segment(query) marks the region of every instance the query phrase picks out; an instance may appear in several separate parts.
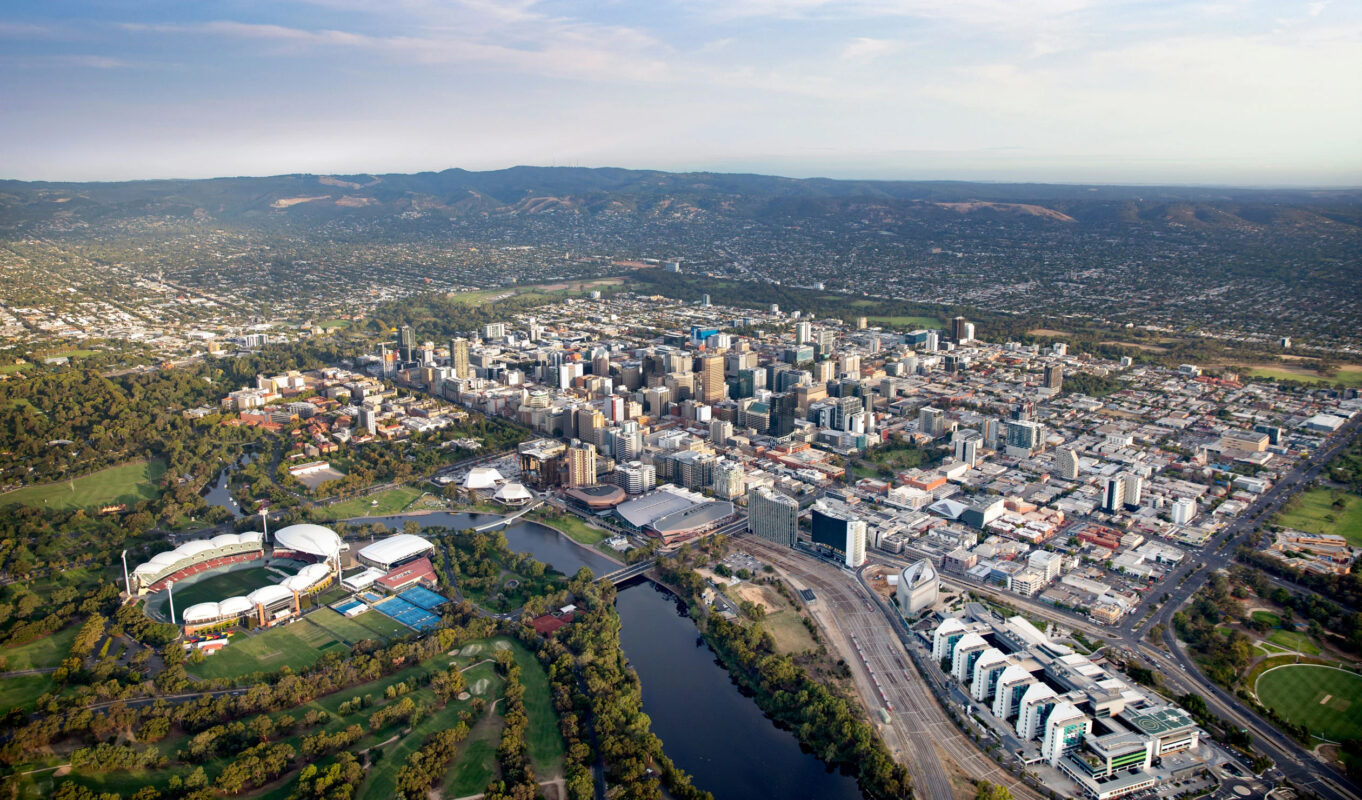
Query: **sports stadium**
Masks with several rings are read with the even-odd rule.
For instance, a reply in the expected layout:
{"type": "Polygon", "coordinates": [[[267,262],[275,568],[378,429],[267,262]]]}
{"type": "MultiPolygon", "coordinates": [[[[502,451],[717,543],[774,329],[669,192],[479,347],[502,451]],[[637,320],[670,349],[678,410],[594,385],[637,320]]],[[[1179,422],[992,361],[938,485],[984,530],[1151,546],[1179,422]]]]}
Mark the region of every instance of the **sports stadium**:
{"type": "Polygon", "coordinates": [[[185,542],[173,550],[155,555],[126,576],[130,593],[152,596],[147,609],[159,608],[163,617],[183,625],[186,635],[243,624],[252,627],[270,627],[302,614],[303,599],[320,593],[335,582],[340,570],[340,555],[349,548],[332,529],[310,523],[284,527],[274,534],[274,543],[268,554],[262,533],[225,534],[208,539],[185,542]],[[176,600],[181,601],[183,612],[176,614],[176,600]]]}

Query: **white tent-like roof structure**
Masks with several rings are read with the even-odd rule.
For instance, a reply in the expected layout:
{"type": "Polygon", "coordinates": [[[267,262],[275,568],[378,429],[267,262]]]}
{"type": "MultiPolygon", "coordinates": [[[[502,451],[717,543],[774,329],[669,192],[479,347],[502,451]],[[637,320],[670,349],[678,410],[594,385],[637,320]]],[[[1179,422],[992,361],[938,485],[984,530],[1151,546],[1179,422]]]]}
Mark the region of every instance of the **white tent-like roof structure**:
{"type": "Polygon", "coordinates": [[[507,483],[500,488],[493,498],[504,503],[515,504],[526,502],[532,499],[532,495],[526,487],[519,483],[507,483]]]}
{"type": "Polygon", "coordinates": [[[339,553],[349,548],[333,530],[319,525],[304,523],[285,527],[276,532],[275,537],[276,546],[326,559],[338,557],[339,553]]]}
{"type": "Polygon", "coordinates": [[[410,534],[397,534],[373,543],[359,551],[359,557],[362,561],[385,567],[433,550],[433,544],[422,537],[410,534]]]}
{"type": "Polygon", "coordinates": [[[464,488],[474,490],[489,489],[506,482],[504,478],[497,469],[489,467],[476,467],[470,470],[463,483],[464,488]]]}

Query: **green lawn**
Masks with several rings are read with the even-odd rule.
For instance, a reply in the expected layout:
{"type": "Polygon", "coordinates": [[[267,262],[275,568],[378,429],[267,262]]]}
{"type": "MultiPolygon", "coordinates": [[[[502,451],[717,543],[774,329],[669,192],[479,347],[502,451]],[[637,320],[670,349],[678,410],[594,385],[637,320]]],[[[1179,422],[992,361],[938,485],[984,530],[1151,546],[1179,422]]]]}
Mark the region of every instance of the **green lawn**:
{"type": "MultiPolygon", "coordinates": [[[[235,596],[243,596],[263,586],[280,583],[283,578],[261,566],[253,566],[211,575],[199,579],[192,583],[176,584],[173,589],[176,618],[173,622],[179,622],[185,610],[196,604],[207,602],[216,602],[235,596]]],[[[169,592],[161,592],[148,601],[150,609],[169,618],[169,592]]]]}
{"type": "Polygon", "coordinates": [[[155,498],[159,492],[158,483],[165,471],[165,463],[157,458],[149,461],[138,461],[113,467],[68,481],[26,487],[0,496],[0,507],[11,505],[23,505],[65,510],[122,503],[130,504],[155,498]]]}
{"type": "MultiPolygon", "coordinates": [[[[319,509],[330,519],[346,519],[354,517],[393,515],[408,509],[424,492],[420,489],[409,486],[402,486],[367,496],[351,498],[319,509]]],[[[444,508],[444,503],[440,502],[439,507],[444,508]]]]}
{"type": "Polygon", "coordinates": [[[816,649],[817,645],[798,613],[792,610],[784,610],[767,615],[760,623],[769,632],[775,641],[778,650],[783,653],[790,654],[816,649]]]}
{"type": "Polygon", "coordinates": [[[1308,636],[1295,631],[1279,630],[1270,631],[1268,640],[1273,643],[1292,650],[1311,655],[1319,654],[1319,649],[1308,636]]]}
{"type": "Polygon", "coordinates": [[[594,546],[607,538],[609,534],[603,530],[592,526],[576,516],[568,513],[546,512],[542,508],[530,513],[532,519],[557,529],[579,543],[590,546],[594,546]]]}
{"type": "Polygon", "coordinates": [[[1264,622],[1274,627],[1279,627],[1281,623],[1280,617],[1274,613],[1262,610],[1258,610],[1251,613],[1251,619],[1258,622],[1264,622]]]}
{"type": "Polygon", "coordinates": [[[527,750],[537,774],[547,777],[561,769],[564,752],[564,746],[552,701],[547,675],[535,657],[519,642],[509,640],[516,662],[521,666],[521,681],[525,689],[523,700],[529,720],[526,736],[527,750]]]}
{"type": "Polygon", "coordinates": [[[1354,546],[1362,546],[1362,497],[1337,490],[1319,488],[1309,490],[1298,495],[1273,519],[1276,524],[1313,533],[1326,533],[1342,535],[1354,546]],[[1343,508],[1335,508],[1336,501],[1343,508]]]}
{"type": "Polygon", "coordinates": [[[47,636],[19,646],[8,646],[0,649],[0,654],[8,661],[4,671],[14,671],[57,666],[67,655],[80,625],[73,625],[47,636]]]}
{"type": "Polygon", "coordinates": [[[335,638],[352,643],[365,639],[379,639],[386,640],[411,632],[406,627],[379,612],[370,610],[356,617],[348,618],[328,608],[324,608],[313,612],[307,616],[307,620],[331,633],[335,638]]]}
{"type": "Polygon", "coordinates": [[[944,327],[944,321],[939,318],[923,316],[871,316],[866,319],[869,326],[877,326],[899,328],[919,328],[938,329],[944,327]]]}
{"type": "Polygon", "coordinates": [[[50,674],[41,674],[6,678],[0,682],[0,715],[16,708],[31,710],[40,695],[52,691],[55,687],[55,682],[50,674]]]}
{"type": "Polygon", "coordinates": [[[1256,692],[1262,702],[1289,722],[1305,725],[1313,735],[1335,741],[1362,737],[1362,676],[1336,668],[1308,665],[1295,665],[1264,672],[1257,681],[1256,692]]]}
{"type": "Polygon", "coordinates": [[[1313,371],[1301,371],[1282,369],[1256,367],[1239,370],[1248,376],[1279,380],[1284,380],[1327,385],[1362,386],[1362,371],[1342,369],[1329,376],[1325,376],[1313,371]]]}
{"type": "Polygon", "coordinates": [[[287,666],[295,670],[301,670],[315,663],[324,649],[331,647],[343,647],[330,633],[304,619],[253,635],[234,636],[232,642],[214,654],[206,657],[202,663],[188,665],[187,669],[191,674],[203,678],[239,678],[258,672],[272,672],[287,666]]]}

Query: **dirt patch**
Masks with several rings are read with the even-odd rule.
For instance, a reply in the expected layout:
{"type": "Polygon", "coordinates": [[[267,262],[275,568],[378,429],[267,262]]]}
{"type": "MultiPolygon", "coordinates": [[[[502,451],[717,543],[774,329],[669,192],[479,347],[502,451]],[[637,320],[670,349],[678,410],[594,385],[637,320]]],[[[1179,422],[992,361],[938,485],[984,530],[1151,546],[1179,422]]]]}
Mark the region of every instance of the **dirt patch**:
{"type": "Polygon", "coordinates": [[[730,591],[741,601],[747,601],[759,607],[765,612],[782,609],[783,605],[779,600],[770,596],[763,587],[749,583],[743,583],[732,587],[730,591]]]}
{"type": "Polygon", "coordinates": [[[1037,336],[1067,336],[1072,335],[1071,332],[1046,328],[1034,328],[1026,332],[1030,335],[1037,336]]]}
{"type": "Polygon", "coordinates": [[[324,195],[322,196],[296,197],[288,198],[281,198],[277,199],[271,203],[271,208],[281,209],[304,203],[331,199],[331,195],[324,195]]]}

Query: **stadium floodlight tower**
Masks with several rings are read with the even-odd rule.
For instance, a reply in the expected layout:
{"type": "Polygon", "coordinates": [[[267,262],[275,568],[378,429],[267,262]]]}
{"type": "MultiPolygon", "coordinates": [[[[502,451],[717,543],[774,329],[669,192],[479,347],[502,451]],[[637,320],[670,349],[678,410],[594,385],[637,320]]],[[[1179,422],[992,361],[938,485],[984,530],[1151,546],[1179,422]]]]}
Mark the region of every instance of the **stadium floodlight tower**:
{"type": "Polygon", "coordinates": [[[125,548],[121,554],[123,568],[125,581],[125,587],[128,597],[132,597],[132,592],[129,573],[127,565],[127,551],[125,548]]]}
{"type": "Polygon", "coordinates": [[[262,543],[267,543],[268,539],[268,520],[267,516],[268,512],[268,506],[265,506],[260,509],[260,515],[262,519],[262,543]]]}
{"type": "Polygon", "coordinates": [[[173,625],[175,622],[175,615],[173,595],[173,589],[174,581],[168,581],[167,584],[168,597],[170,616],[170,621],[173,625]]]}

